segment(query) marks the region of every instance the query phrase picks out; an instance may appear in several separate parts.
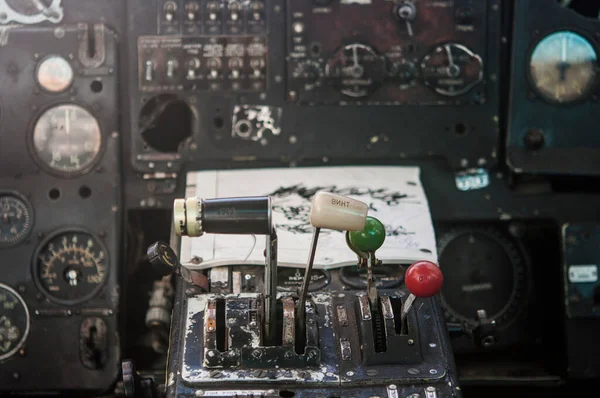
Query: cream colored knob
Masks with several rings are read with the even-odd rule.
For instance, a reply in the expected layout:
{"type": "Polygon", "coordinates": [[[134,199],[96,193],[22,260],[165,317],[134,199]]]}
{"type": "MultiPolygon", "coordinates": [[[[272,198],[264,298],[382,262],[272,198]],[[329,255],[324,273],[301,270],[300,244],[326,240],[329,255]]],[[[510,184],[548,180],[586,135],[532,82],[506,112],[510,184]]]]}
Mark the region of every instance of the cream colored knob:
{"type": "Polygon", "coordinates": [[[318,228],[325,228],[334,230],[355,231],[361,231],[365,226],[368,209],[367,204],[351,198],[323,191],[319,191],[314,196],[312,200],[312,206],[310,216],[310,221],[313,227],[318,228]]]}

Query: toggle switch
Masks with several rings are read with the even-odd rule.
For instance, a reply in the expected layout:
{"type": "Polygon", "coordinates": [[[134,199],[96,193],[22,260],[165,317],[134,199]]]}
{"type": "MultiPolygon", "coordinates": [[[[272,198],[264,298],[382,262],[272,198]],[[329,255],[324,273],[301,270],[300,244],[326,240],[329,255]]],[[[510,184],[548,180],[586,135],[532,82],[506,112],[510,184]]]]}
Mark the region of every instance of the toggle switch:
{"type": "Polygon", "coordinates": [[[169,1],[164,4],[164,14],[165,20],[171,22],[175,19],[177,8],[177,4],[173,1],[169,1]]]}
{"type": "Polygon", "coordinates": [[[150,60],[147,60],[145,64],[145,80],[149,82],[153,80],[154,62],[150,60]]]}
{"type": "Polygon", "coordinates": [[[416,18],[417,12],[416,7],[413,3],[407,2],[402,2],[404,3],[397,4],[394,9],[394,13],[396,17],[400,19],[405,21],[407,29],[408,35],[413,37],[414,33],[413,30],[412,23],[416,18]]]}
{"type": "Polygon", "coordinates": [[[167,61],[167,76],[169,79],[173,79],[175,75],[175,72],[178,66],[178,64],[177,60],[174,60],[172,59],[167,61]]]}

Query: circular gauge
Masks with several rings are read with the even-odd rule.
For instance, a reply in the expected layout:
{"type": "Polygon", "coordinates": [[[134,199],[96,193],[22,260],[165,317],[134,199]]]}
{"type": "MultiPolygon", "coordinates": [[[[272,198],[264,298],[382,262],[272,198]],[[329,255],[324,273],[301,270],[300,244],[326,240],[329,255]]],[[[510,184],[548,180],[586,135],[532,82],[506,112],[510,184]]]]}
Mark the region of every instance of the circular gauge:
{"type": "Polygon", "coordinates": [[[100,241],[90,234],[81,230],[67,230],[53,234],[43,242],[34,256],[34,273],[41,288],[51,300],[63,304],[75,304],[91,298],[99,291],[107,277],[108,269],[107,263],[108,261],[106,249],[100,241]]]}
{"type": "Polygon", "coordinates": [[[21,296],[9,286],[0,283],[0,361],[8,358],[18,352],[26,340],[29,332],[30,322],[30,315],[26,304],[21,296]]]}
{"type": "Polygon", "coordinates": [[[466,93],[476,85],[481,82],[483,75],[482,59],[464,46],[456,43],[448,43],[435,48],[432,52],[425,56],[421,64],[421,74],[425,85],[430,87],[438,93],[447,96],[457,96],[466,93]]]}
{"type": "Polygon", "coordinates": [[[530,55],[529,64],[529,76],[532,84],[539,95],[547,101],[557,103],[568,103],[577,101],[587,96],[595,85],[598,71],[598,59],[597,52],[587,39],[576,33],[569,31],[559,31],[546,36],[537,44],[530,55]]]}
{"type": "Polygon", "coordinates": [[[45,58],[39,65],[36,72],[36,78],[41,87],[50,92],[57,93],[66,90],[71,84],[73,82],[74,74],[73,70],[69,62],[61,56],[52,55],[45,58]]]}
{"type": "MultiPolygon", "coordinates": [[[[278,271],[277,280],[278,290],[295,292],[302,286],[304,278],[305,270],[302,268],[294,268],[280,267],[278,271]]],[[[323,289],[327,286],[330,280],[330,277],[327,271],[319,269],[312,269],[310,276],[310,280],[308,290],[311,292],[323,289]]]]}
{"type": "Polygon", "coordinates": [[[489,318],[495,320],[500,325],[509,325],[515,318],[518,313],[524,306],[528,295],[527,266],[521,249],[497,230],[491,229],[466,228],[453,230],[443,235],[439,241],[439,264],[444,276],[441,298],[448,320],[455,322],[465,321],[469,324],[474,324],[477,310],[484,309],[489,318]]]}
{"type": "MultiPolygon", "coordinates": [[[[404,279],[404,267],[400,265],[381,265],[379,266],[373,267],[373,275],[375,279],[377,288],[388,289],[398,286],[404,279]]],[[[366,267],[359,268],[358,265],[343,267],[340,272],[340,279],[345,285],[355,289],[363,289],[367,287],[367,271],[366,267]]]]}
{"type": "Polygon", "coordinates": [[[98,121],[85,109],[76,105],[59,105],[45,111],[36,122],[33,133],[33,149],[36,159],[47,169],[62,176],[69,176],[81,174],[87,172],[99,159],[102,143],[102,135],[98,121]]]}
{"type": "Polygon", "coordinates": [[[7,247],[17,245],[27,238],[33,226],[33,211],[31,206],[23,196],[12,192],[0,192],[0,247],[7,247]]]}
{"type": "Polygon", "coordinates": [[[354,43],[344,47],[335,54],[327,63],[325,69],[325,73],[332,85],[342,93],[347,96],[357,98],[366,96],[376,90],[383,81],[389,74],[385,58],[377,54],[373,48],[362,44],[354,43]]]}

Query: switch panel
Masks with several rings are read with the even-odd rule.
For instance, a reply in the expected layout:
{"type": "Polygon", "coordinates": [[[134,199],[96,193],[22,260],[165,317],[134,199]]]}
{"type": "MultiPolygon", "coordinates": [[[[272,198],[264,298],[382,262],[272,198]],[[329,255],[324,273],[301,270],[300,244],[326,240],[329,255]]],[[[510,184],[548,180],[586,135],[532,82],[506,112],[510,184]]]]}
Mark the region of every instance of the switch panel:
{"type": "Polygon", "coordinates": [[[267,61],[268,49],[265,37],[257,36],[181,37],[145,36],[138,39],[139,90],[146,93],[196,91],[229,92],[261,92],[267,88],[267,61]]]}

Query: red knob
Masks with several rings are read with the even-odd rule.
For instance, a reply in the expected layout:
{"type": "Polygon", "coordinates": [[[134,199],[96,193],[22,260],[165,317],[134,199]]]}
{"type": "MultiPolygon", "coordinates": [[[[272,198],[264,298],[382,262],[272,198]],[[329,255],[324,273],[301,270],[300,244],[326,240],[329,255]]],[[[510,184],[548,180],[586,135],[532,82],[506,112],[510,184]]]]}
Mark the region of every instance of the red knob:
{"type": "Polygon", "coordinates": [[[442,287],[443,281],[443,276],[439,267],[434,263],[427,261],[420,261],[412,264],[407,270],[405,274],[405,283],[410,293],[417,297],[430,297],[438,293],[442,287]]]}

